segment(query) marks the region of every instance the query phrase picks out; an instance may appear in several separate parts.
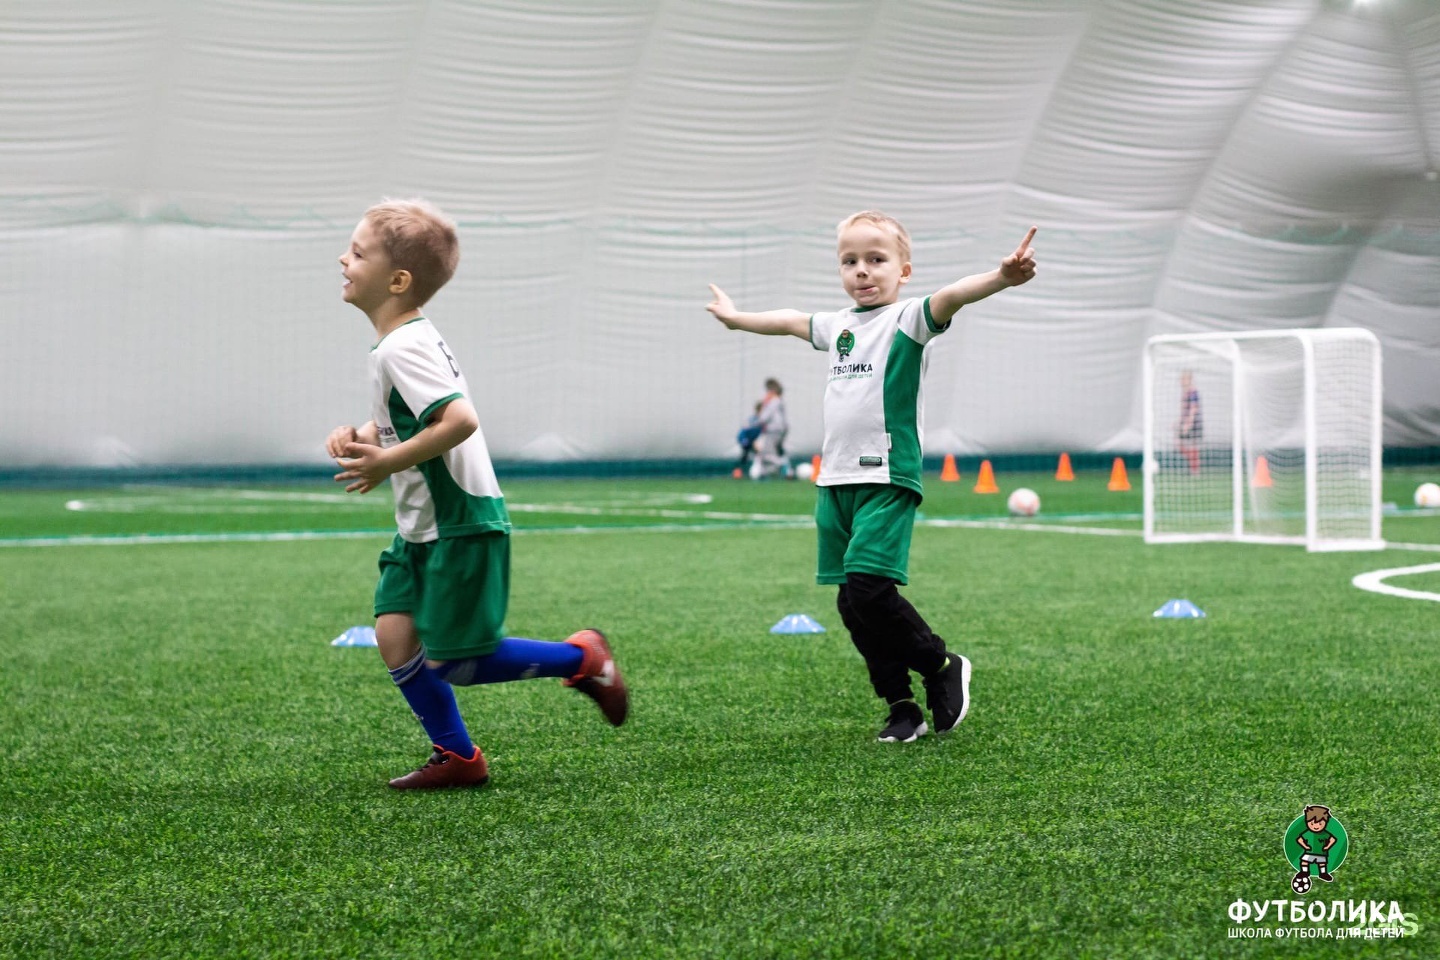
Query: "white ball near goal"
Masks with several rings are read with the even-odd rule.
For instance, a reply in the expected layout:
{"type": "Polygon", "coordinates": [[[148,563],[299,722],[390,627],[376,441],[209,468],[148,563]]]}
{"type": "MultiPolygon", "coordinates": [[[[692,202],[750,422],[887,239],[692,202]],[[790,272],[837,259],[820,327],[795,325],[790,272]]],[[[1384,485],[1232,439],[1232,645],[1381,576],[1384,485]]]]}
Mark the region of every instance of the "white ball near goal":
{"type": "Polygon", "coordinates": [[[1422,483],[1416,490],[1414,496],[1415,504],[1420,507],[1433,508],[1440,507],[1440,486],[1432,482],[1422,483]]]}
{"type": "Polygon", "coordinates": [[[1036,492],[1028,488],[1018,488],[1009,495],[1007,506],[1011,515],[1022,517],[1028,517],[1035,516],[1040,510],[1040,498],[1036,492]]]}

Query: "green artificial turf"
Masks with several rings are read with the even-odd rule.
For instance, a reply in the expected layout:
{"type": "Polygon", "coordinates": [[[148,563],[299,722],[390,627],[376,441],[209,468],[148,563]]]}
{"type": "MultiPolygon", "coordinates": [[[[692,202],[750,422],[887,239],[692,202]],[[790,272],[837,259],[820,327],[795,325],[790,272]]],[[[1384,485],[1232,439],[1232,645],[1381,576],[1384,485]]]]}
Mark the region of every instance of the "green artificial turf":
{"type": "MultiPolygon", "coordinates": [[[[1440,762],[1435,753],[1440,667],[1436,605],[1355,590],[1353,575],[1440,561],[1433,550],[1307,555],[1302,548],[1224,544],[1145,546],[1139,536],[1140,491],[1110,493],[1101,474],[1064,484],[1043,475],[999,478],[1041,492],[1043,524],[1120,531],[1116,536],[922,523],[915,532],[908,598],[975,667],[972,713],[951,736],[892,746],[873,740],[884,716],[833,608],[833,589],[814,585],[813,490],[806,484],[695,480],[526,481],[506,484],[517,522],[509,632],[555,640],[591,624],[607,630],[633,693],[631,722],[613,731],[586,699],[548,680],[460,690],[461,709],[492,765],[492,784],[479,791],[395,794],[384,781],[423,762],[429,746],[373,650],[331,648],[329,639],[369,618],[376,557],[390,536],[384,498],[338,499],[317,488],[0,492],[0,957],[1025,957],[1434,956],[1440,912],[1440,762]],[[1420,926],[1405,939],[1351,942],[1231,938],[1236,900],[1396,901],[1420,926]],[[1334,881],[1296,898],[1281,842],[1304,803],[1327,803],[1350,834],[1350,852],[1334,881]],[[205,535],[196,542],[19,545],[138,534],[205,535]],[[828,633],[782,637],[767,628],[796,611],[816,617],[828,633]],[[1189,598],[1209,614],[1204,620],[1156,620],[1150,613],[1171,598],[1189,598]],[[274,531],[346,538],[247,540],[274,531]]],[[[1001,518],[1004,497],[973,494],[969,476],[956,485],[927,480],[926,520],[1001,518]]],[[[1440,544],[1440,515],[1404,509],[1385,518],[1390,541],[1440,544]]],[[[1388,473],[1385,498],[1405,506],[1421,472],[1388,473]]],[[[1391,583],[1437,591],[1436,574],[1391,583]]]]}

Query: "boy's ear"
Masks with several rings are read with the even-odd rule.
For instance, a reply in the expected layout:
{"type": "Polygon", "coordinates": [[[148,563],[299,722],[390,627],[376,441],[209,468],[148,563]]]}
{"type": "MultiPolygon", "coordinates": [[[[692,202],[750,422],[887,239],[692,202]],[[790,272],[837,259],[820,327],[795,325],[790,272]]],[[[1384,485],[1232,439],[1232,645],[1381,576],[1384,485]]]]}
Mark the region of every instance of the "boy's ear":
{"type": "Polygon", "coordinates": [[[912,265],[908,260],[902,266],[900,273],[899,283],[903,284],[907,282],[911,279],[912,265]]]}
{"type": "Polygon", "coordinates": [[[403,270],[394,271],[389,287],[389,292],[393,295],[399,296],[404,294],[411,288],[413,281],[413,275],[407,270],[403,270]]]}

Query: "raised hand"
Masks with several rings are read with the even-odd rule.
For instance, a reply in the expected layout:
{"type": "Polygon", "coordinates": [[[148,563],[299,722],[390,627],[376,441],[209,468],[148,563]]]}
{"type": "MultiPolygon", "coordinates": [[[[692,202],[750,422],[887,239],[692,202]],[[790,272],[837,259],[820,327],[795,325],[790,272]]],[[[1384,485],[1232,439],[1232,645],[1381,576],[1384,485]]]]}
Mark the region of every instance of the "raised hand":
{"type": "Polygon", "coordinates": [[[716,285],[710,283],[709,288],[714,299],[705,308],[728,329],[745,331],[766,335],[792,335],[808,341],[810,334],[810,315],[791,309],[783,309],[758,312],[745,312],[737,310],[731,298],[716,285]]]}
{"type": "Polygon", "coordinates": [[[737,312],[731,299],[724,291],[714,284],[708,285],[714,299],[706,305],[706,309],[719,320],[728,326],[732,326],[732,322],[737,312]]]}
{"type": "Polygon", "coordinates": [[[1032,279],[1037,271],[1034,256],[1034,250],[1030,245],[1037,231],[1033,225],[1014,252],[1002,261],[999,269],[1002,280],[1010,286],[1020,285],[1032,279]]]}

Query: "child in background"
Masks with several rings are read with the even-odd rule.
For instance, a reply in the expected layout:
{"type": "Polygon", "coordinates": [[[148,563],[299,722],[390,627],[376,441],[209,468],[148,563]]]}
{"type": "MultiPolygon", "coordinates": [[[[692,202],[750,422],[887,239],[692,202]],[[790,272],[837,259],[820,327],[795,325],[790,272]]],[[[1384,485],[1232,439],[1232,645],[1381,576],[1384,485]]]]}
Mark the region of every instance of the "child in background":
{"type": "Polygon", "coordinates": [[[788,433],[788,422],[783,397],[783,388],[777,379],[771,378],[765,381],[766,392],[757,405],[757,419],[761,432],[755,446],[756,460],[750,471],[752,479],[761,479],[774,474],[793,479],[793,471],[785,454],[784,442],[788,433]]]}
{"type": "Polygon", "coordinates": [[[736,441],[740,449],[740,456],[732,471],[732,476],[736,479],[741,479],[747,474],[755,454],[756,443],[764,429],[759,418],[764,403],[757,403],[753,413],[749,416],[737,434],[736,441]]]}
{"type": "Polygon", "coordinates": [[[427,789],[484,785],[490,775],[484,755],[470,739],[451,686],[556,676],[595,701],[610,724],[622,725],[628,712],[628,694],[604,635],[593,628],[579,631],[561,643],[504,637],[503,624],[508,604],[511,524],[459,363],[421,308],[452,277],[459,260],[458,240],[453,223],[424,201],[388,201],[367,209],[339,260],[344,278],[342,297],[367,315],[378,339],[369,356],[373,418],[360,427],[339,426],[327,437],[326,450],[342,469],[335,477],[350,492],[367,493],[389,477],[394,488],[398,534],[380,557],[375,606],[377,647],[394,681],[434,745],[427,764],[389,783],[394,789],[427,789]]]}
{"type": "Polygon", "coordinates": [[[1177,432],[1179,450],[1186,459],[1191,475],[1199,474],[1201,470],[1200,444],[1203,439],[1203,418],[1199,391],[1195,386],[1193,372],[1186,370],[1181,373],[1181,411],[1177,432]]]}
{"type": "Polygon", "coordinates": [[[1016,250],[994,270],[960,279],[924,298],[898,299],[911,274],[910,239],[902,224],[881,212],[861,211],[839,223],[837,250],[842,286],[855,304],[837,312],[808,314],[789,309],[753,313],[738,311],[729,297],[714,284],[707,310],[728,328],[769,335],[792,335],[828,353],[829,373],[824,402],[823,472],[817,485],[818,583],[838,585],[837,608],[854,644],[865,660],[873,688],[890,711],[878,738],[883,742],[911,742],[928,732],[924,715],[914,697],[909,672],[922,676],[936,733],[948,733],[965,717],[970,705],[971,662],[948,648],[896,587],[908,583],[908,555],[915,514],[921,500],[921,387],[927,342],[949,329],[953,316],[964,306],[1031,279],[1035,273],[1032,227],[1016,250]]]}

